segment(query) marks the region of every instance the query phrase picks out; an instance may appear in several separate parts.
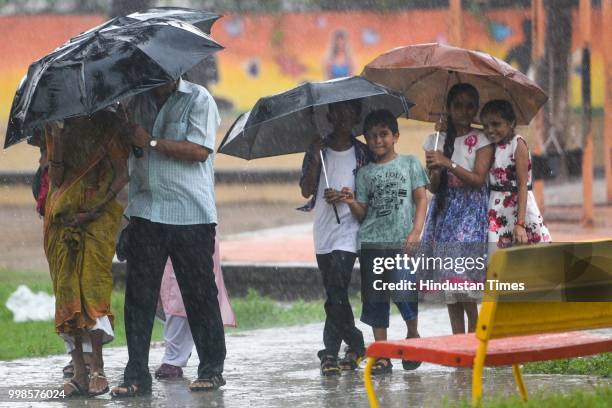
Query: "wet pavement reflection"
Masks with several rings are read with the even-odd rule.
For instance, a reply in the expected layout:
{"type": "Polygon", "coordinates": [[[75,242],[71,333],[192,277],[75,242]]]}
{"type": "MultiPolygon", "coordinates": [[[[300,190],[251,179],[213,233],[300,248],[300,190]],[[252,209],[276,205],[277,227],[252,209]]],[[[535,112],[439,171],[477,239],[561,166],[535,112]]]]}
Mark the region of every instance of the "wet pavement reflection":
{"type": "MultiPolygon", "coordinates": [[[[122,400],[111,400],[109,394],[92,399],[79,399],[57,402],[33,402],[17,404],[8,401],[5,392],[9,388],[35,387],[41,389],[55,389],[62,383],[61,370],[69,359],[64,355],[4,362],[0,364],[0,406],[50,406],[80,407],[85,405],[93,407],[247,407],[367,407],[367,399],[363,385],[363,369],[332,378],[321,378],[316,353],[322,345],[322,323],[301,326],[247,331],[226,335],[228,353],[224,375],[228,384],[218,391],[203,393],[192,393],[187,388],[189,381],[195,379],[197,371],[197,357],[195,350],[184,372],[185,379],[169,381],[153,381],[153,392],[151,396],[122,400]]],[[[374,384],[382,407],[431,406],[452,406],[457,400],[470,398],[471,370],[450,368],[427,364],[412,372],[403,371],[401,362],[395,361],[393,374],[374,378],[374,384]]],[[[588,388],[601,383],[611,384],[612,380],[586,376],[538,375],[526,374],[525,381],[529,392],[569,392],[578,388],[588,388]]],[[[422,336],[446,335],[450,333],[446,307],[420,304],[419,331],[422,336]]],[[[496,395],[516,395],[514,380],[510,368],[485,369],[484,382],[486,399],[496,395]]],[[[127,347],[105,348],[106,373],[112,387],[120,382],[127,357],[127,347]]],[[[399,315],[393,315],[388,338],[404,338],[405,326],[399,315]]],[[[160,363],[164,348],[160,343],[151,348],[150,363],[151,373],[160,363]]],[[[371,329],[359,322],[367,342],[372,341],[371,329]]]]}

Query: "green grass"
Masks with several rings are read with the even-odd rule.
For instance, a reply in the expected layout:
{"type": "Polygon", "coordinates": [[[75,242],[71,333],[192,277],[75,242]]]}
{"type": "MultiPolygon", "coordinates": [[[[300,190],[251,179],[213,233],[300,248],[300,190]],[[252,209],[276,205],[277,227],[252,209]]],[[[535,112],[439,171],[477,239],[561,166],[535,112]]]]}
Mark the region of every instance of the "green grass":
{"type": "MultiPolygon", "coordinates": [[[[550,394],[536,393],[530,397],[528,401],[524,402],[518,397],[497,397],[492,400],[484,401],[481,408],[587,408],[607,408],[612,406],[612,387],[608,386],[598,386],[591,390],[579,390],[566,394],[550,394]]],[[[468,402],[464,400],[458,404],[454,403],[448,403],[444,406],[467,408],[471,406],[468,402]]]]}
{"type": "Polygon", "coordinates": [[[238,329],[228,329],[227,332],[260,328],[286,326],[316,322],[324,320],[325,316],[323,301],[306,301],[300,300],[292,302],[280,303],[272,299],[260,296],[256,291],[251,289],[248,293],[246,297],[231,299],[232,307],[235,313],[238,325],[238,329]]]}
{"type": "Polygon", "coordinates": [[[594,375],[608,378],[612,378],[612,353],[599,354],[600,355],[570,359],[556,360],[533,363],[529,363],[525,365],[523,370],[525,373],[536,374],[542,373],[545,374],[562,374],[585,375],[594,375]]]}
{"type": "MultiPolygon", "coordinates": [[[[53,354],[61,354],[66,352],[63,342],[55,332],[52,321],[23,322],[19,323],[14,322],[12,313],[5,306],[7,300],[11,293],[15,291],[20,284],[25,284],[34,292],[42,291],[52,294],[52,285],[50,277],[47,273],[33,272],[18,272],[4,269],[0,269],[0,307],[0,330],[3,334],[0,338],[0,360],[8,360],[25,357],[43,356],[53,354]]],[[[112,310],[115,316],[115,339],[111,345],[126,345],[123,315],[123,292],[114,291],[112,295],[112,310]]],[[[152,336],[154,342],[162,339],[163,328],[160,323],[156,321],[152,336]]]]}
{"type": "MultiPolygon", "coordinates": [[[[0,269],[0,323],[0,333],[9,334],[0,336],[0,360],[8,360],[25,357],[43,356],[53,354],[61,354],[65,352],[63,343],[54,330],[53,321],[15,323],[11,312],[5,306],[6,300],[19,284],[26,284],[33,292],[42,291],[52,294],[52,285],[48,274],[38,272],[18,272],[4,269],[0,269]]],[[[251,290],[246,297],[232,299],[232,304],[239,327],[235,329],[225,329],[229,333],[244,330],[260,328],[286,326],[310,323],[324,320],[325,314],[322,301],[297,301],[289,303],[281,303],[259,295],[256,291],[251,290]]],[[[115,339],[109,346],[121,346],[126,344],[123,313],[124,305],[123,291],[115,290],[112,296],[112,308],[115,318],[115,339]]],[[[156,320],[152,337],[152,341],[162,341],[163,325],[156,320]]],[[[360,302],[353,300],[353,304],[360,306],[360,302]]]]}

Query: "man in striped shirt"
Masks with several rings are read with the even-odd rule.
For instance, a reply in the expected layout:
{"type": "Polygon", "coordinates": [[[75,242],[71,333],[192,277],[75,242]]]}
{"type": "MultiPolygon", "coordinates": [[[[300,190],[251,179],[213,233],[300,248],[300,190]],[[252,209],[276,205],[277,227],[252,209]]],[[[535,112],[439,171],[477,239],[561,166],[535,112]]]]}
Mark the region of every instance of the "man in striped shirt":
{"type": "Polygon", "coordinates": [[[114,397],[133,396],[150,392],[152,381],[148,366],[148,358],[155,311],[165,264],[170,256],[183,298],[189,323],[199,357],[198,378],[188,387],[194,391],[215,389],[225,384],[222,374],[226,352],[223,325],[219,308],[213,270],[213,257],[217,219],[215,204],[213,163],[216,132],[220,122],[217,106],[209,92],[201,86],[179,79],[134,97],[128,104],[129,115],[134,124],[130,137],[133,145],[142,149],[142,154],[131,154],[129,161],[130,173],[128,215],[130,219],[129,243],[125,303],[125,321],[129,360],[125,369],[123,383],[111,391],[114,397]]]}

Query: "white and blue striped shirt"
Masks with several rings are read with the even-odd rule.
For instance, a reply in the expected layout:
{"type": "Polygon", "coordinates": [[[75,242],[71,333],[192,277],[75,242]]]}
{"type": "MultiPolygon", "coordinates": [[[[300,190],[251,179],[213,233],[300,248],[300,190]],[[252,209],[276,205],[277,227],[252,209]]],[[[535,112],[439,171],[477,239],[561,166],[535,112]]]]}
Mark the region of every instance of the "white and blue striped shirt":
{"type": "Polygon", "coordinates": [[[213,164],[216,132],[220,123],[220,119],[216,103],[208,91],[203,87],[180,79],[175,91],[158,111],[153,95],[146,93],[135,96],[129,105],[133,120],[147,130],[154,139],[187,140],[205,147],[211,152],[205,162],[179,160],[166,156],[152,149],[144,149],[143,158],[137,158],[131,153],[129,160],[130,181],[129,186],[129,202],[126,212],[127,216],[133,216],[164,224],[185,225],[217,223],[214,189],[214,175],[213,164]]]}

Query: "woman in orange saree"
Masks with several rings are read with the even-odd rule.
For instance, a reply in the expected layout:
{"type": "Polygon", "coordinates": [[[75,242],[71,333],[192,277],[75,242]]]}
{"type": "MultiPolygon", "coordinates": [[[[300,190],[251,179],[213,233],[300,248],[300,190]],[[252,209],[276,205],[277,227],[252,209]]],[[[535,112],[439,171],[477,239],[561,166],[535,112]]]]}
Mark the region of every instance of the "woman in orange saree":
{"type": "Polygon", "coordinates": [[[49,160],[50,187],[45,208],[44,241],[45,252],[49,265],[56,300],[55,325],[57,333],[62,336],[73,359],[74,377],[64,385],[65,395],[99,395],[108,391],[108,383],[103,372],[102,345],[113,339],[112,316],[110,308],[113,279],[111,270],[116,238],[123,210],[115,198],[128,181],[127,160],[129,152],[121,137],[120,131],[122,123],[114,113],[102,111],[91,117],[81,117],[66,120],[62,129],[56,124],[46,126],[46,137],[49,160]],[[92,350],[91,372],[88,376],[83,359],[83,347],[92,350]]]}

